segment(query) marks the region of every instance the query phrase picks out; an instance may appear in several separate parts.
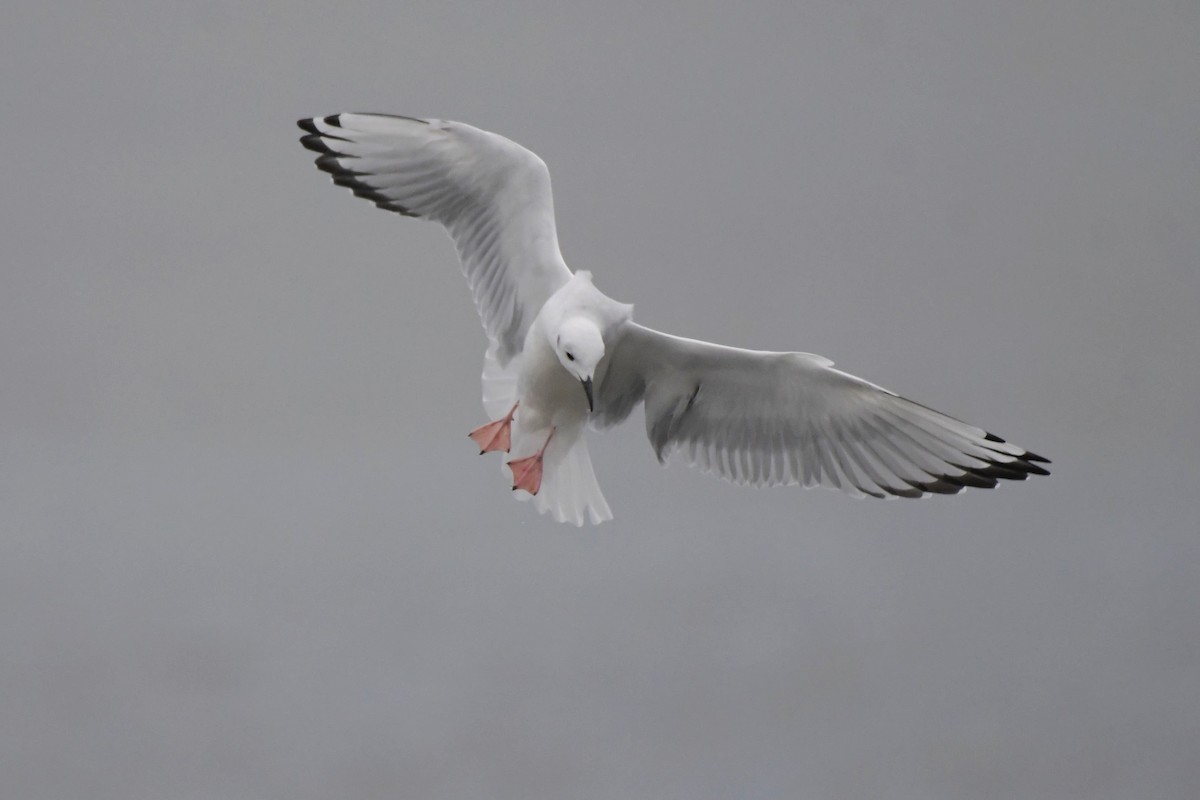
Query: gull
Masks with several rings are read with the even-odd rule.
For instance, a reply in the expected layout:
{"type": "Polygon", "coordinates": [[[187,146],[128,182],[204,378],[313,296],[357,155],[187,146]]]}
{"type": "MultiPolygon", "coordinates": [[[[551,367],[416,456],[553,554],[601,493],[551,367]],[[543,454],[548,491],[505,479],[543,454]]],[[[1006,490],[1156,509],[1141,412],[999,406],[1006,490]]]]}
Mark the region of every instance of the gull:
{"type": "Polygon", "coordinates": [[[303,146],[320,154],[315,163],[337,183],[386,210],[441,223],[452,238],[488,340],[482,377],[484,409],[493,420],[468,434],[482,453],[507,452],[513,494],[561,522],[598,524],[613,517],[589,460],[584,428],[604,429],[625,420],[639,403],[644,406],[646,433],[660,463],[682,450],[693,465],[738,484],[824,486],[859,496],[916,498],[1048,474],[1048,460],[985,431],[834,368],[830,359],[807,353],[745,350],[666,334],[633,322],[633,306],[615,301],[596,288],[590,272],[569,270],[559,249],[548,168],[537,155],[505,137],[460,122],[368,113],[344,113],[298,121],[303,146]]]}

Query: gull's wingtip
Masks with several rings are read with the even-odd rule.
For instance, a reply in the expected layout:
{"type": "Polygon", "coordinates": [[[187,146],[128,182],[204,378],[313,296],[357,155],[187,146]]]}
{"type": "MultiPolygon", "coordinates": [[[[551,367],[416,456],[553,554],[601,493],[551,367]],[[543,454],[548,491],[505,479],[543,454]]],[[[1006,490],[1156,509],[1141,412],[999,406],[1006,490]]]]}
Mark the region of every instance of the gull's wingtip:
{"type": "MultiPolygon", "coordinates": [[[[1021,450],[1023,451],[1015,457],[1027,462],[1034,462],[1047,464],[1052,463],[1050,459],[1027,450],[1021,450]]],[[[1006,440],[990,432],[985,432],[984,440],[1001,444],[1009,444],[1006,440]]],[[[1049,472],[1038,469],[1028,470],[1035,474],[1049,474],[1049,472]]]]}

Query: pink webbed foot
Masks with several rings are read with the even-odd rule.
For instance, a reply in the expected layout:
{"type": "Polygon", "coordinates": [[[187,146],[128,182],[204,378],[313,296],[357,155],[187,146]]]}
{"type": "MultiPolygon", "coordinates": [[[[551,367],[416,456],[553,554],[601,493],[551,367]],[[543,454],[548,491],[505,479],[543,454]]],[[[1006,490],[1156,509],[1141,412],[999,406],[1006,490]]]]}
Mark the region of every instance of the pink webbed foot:
{"type": "Polygon", "coordinates": [[[543,455],[546,448],[554,434],[553,427],[543,446],[533,455],[507,462],[513,473],[513,490],[522,489],[535,496],[540,489],[543,473],[543,455]]]}
{"type": "Polygon", "coordinates": [[[497,451],[509,452],[511,445],[511,424],[518,404],[515,404],[504,418],[483,425],[471,432],[469,436],[480,448],[480,455],[490,452],[497,451]]]}

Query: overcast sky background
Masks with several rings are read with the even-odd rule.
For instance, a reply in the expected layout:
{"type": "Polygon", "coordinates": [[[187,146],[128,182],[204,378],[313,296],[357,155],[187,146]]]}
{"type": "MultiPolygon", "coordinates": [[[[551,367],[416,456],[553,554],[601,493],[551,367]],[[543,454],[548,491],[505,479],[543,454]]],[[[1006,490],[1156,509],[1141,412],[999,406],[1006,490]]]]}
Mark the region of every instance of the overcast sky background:
{"type": "Polygon", "coordinates": [[[40,799],[363,798],[1193,798],[1200,783],[1200,546],[1196,507],[1200,412],[1200,6],[1193,2],[837,2],[793,3],[16,3],[0,28],[0,95],[6,115],[0,290],[0,771],[5,797],[40,799]],[[493,458],[478,458],[464,434],[483,421],[478,377],[485,343],[450,242],[438,227],[384,213],[329,182],[297,142],[296,118],[352,110],[449,117],[507,134],[550,164],[565,259],[657,329],[740,346],[817,352],[853,372],[1053,458],[1051,478],[918,502],[854,500],[830,491],[747,490],[653,458],[640,419],[592,443],[598,475],[617,519],[601,528],[561,527],[513,500],[493,458]]]}

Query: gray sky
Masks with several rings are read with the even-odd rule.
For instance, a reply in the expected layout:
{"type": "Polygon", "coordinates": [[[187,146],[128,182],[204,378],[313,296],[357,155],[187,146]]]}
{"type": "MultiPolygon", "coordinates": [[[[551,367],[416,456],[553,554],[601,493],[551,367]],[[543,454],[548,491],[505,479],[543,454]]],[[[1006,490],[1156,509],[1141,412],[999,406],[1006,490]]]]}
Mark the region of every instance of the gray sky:
{"type": "Polygon", "coordinates": [[[1196,514],[1200,317],[1200,7],[1193,2],[597,3],[18,3],[0,28],[0,92],[8,118],[0,217],[6,256],[0,287],[0,720],[0,768],[6,795],[26,800],[198,798],[1187,798],[1200,782],[1200,541],[1196,514]],[[448,240],[438,227],[383,213],[329,183],[298,144],[295,118],[353,109],[456,118],[511,136],[550,164],[565,258],[657,329],[746,347],[803,350],[1053,458],[1053,477],[950,498],[872,503],[822,491],[740,489],[677,465],[660,469],[636,420],[591,446],[616,521],[598,529],[558,526],[513,501],[493,459],[477,458],[464,434],[483,421],[478,378],[485,341],[448,240]]]}

